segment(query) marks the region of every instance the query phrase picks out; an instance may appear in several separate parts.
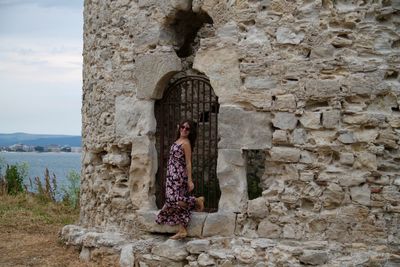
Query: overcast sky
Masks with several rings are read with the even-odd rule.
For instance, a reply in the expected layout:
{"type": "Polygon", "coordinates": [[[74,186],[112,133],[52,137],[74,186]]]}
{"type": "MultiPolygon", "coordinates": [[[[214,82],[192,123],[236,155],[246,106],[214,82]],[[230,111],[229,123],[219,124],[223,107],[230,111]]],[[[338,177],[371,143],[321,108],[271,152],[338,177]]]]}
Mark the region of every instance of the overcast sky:
{"type": "Polygon", "coordinates": [[[29,133],[81,135],[82,59],[83,0],[0,0],[0,133],[25,132],[29,133]]]}

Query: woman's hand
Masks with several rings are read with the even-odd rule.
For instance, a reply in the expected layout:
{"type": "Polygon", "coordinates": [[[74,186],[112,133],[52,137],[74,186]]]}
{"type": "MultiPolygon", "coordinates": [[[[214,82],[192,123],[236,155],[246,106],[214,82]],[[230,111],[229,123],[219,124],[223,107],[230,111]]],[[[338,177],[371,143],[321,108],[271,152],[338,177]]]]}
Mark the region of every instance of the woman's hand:
{"type": "Polygon", "coordinates": [[[193,191],[194,187],[194,185],[193,181],[189,180],[188,183],[188,190],[189,192],[193,191]]]}

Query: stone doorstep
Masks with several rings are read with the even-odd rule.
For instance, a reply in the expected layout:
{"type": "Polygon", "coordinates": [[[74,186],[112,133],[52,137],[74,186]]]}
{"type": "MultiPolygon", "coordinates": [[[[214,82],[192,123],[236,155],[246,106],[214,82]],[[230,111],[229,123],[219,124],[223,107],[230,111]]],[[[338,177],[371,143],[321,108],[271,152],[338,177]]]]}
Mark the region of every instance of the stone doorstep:
{"type": "MultiPolygon", "coordinates": [[[[191,237],[214,236],[215,235],[227,236],[231,236],[234,234],[236,219],[236,214],[232,213],[227,213],[219,212],[215,213],[193,212],[190,223],[188,227],[188,236],[191,237]]],[[[158,210],[148,210],[140,211],[137,212],[139,221],[145,228],[148,232],[153,233],[176,233],[178,230],[178,226],[161,225],[156,223],[155,220],[158,210]]]]}

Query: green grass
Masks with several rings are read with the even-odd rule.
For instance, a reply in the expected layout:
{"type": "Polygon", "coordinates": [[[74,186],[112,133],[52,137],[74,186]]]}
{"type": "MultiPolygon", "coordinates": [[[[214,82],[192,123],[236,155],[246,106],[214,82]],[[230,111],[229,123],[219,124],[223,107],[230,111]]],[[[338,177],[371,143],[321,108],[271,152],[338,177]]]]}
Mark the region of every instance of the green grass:
{"type": "Polygon", "coordinates": [[[45,202],[36,196],[24,193],[13,196],[11,195],[0,195],[0,227],[9,227],[25,231],[27,231],[31,228],[39,229],[46,225],[63,225],[76,223],[79,216],[79,209],[74,209],[70,206],[61,203],[49,202],[45,202]]]}

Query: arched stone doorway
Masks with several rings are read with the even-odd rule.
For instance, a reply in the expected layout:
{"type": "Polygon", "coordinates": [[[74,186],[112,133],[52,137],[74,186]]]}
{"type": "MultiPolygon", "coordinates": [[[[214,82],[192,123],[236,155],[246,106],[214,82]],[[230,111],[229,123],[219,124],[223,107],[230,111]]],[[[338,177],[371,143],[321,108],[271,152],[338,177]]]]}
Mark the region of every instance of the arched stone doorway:
{"type": "Polygon", "coordinates": [[[176,140],[177,124],[182,120],[186,118],[191,119],[197,123],[197,141],[192,156],[192,161],[193,177],[195,185],[194,196],[205,196],[206,202],[206,211],[211,212],[217,211],[219,199],[221,194],[216,173],[217,171],[217,157],[218,153],[217,149],[218,137],[218,114],[219,108],[218,99],[213,90],[208,79],[202,76],[186,76],[170,82],[164,93],[163,98],[157,101],[155,105],[155,114],[157,123],[156,136],[156,146],[158,154],[158,169],[156,177],[156,202],[158,207],[161,208],[165,200],[165,180],[167,163],[170,145],[176,140]]]}

